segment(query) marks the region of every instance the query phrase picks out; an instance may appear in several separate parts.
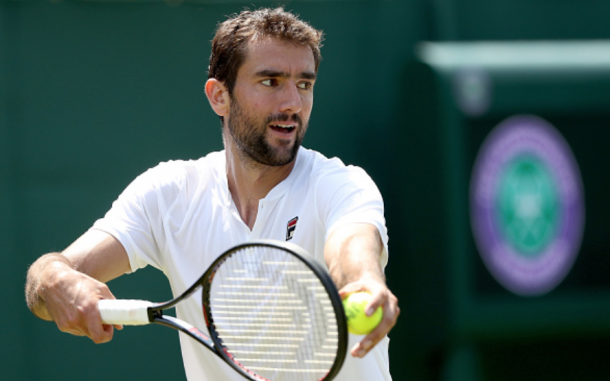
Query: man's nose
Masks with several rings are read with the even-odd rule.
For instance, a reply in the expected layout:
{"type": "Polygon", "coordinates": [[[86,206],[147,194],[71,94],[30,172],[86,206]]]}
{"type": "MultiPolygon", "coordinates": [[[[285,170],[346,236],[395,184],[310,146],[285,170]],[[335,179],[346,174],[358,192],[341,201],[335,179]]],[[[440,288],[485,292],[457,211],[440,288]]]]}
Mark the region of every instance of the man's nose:
{"type": "Polygon", "coordinates": [[[284,87],[281,95],[282,99],[280,112],[287,113],[285,112],[297,113],[301,111],[302,107],[302,100],[301,95],[298,88],[296,84],[290,83],[284,87]]]}

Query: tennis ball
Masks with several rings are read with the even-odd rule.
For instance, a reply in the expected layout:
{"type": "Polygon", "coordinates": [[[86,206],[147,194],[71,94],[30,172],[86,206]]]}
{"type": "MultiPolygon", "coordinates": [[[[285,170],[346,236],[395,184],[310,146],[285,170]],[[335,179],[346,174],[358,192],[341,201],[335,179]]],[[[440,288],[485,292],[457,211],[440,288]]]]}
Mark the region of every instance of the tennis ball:
{"type": "Polygon", "coordinates": [[[343,304],[347,319],[348,331],[357,335],[364,335],[369,333],[377,327],[383,316],[383,312],[381,307],[378,307],[377,309],[370,317],[365,315],[365,308],[373,296],[366,292],[358,292],[350,295],[343,300],[343,304]]]}

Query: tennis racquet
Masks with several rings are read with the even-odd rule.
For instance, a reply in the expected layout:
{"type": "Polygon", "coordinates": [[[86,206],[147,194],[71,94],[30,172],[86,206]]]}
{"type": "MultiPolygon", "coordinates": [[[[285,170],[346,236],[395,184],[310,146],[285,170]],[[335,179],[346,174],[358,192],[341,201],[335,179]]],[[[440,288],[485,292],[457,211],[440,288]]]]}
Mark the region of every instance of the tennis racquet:
{"type": "Polygon", "coordinates": [[[269,240],[261,240],[240,244],[223,253],[194,284],[181,295],[167,302],[160,303],[138,300],[100,300],[98,304],[102,319],[105,324],[140,325],[155,323],[181,331],[205,346],[249,380],[292,381],[331,381],[339,371],[346,356],[348,338],[346,320],[340,296],[327,271],[304,250],[292,244],[269,240]],[[163,313],[193,294],[201,288],[203,312],[209,336],[189,323],[163,313]]]}

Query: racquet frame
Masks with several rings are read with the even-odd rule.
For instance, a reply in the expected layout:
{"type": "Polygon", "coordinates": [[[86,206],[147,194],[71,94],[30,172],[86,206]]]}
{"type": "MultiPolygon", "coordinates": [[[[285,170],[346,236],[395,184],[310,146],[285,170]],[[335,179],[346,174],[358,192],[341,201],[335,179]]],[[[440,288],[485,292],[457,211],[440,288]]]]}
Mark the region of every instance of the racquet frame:
{"type": "Polygon", "coordinates": [[[335,285],[326,270],[302,248],[293,244],[271,240],[254,240],[233,247],[218,257],[200,278],[181,295],[169,301],[152,305],[147,310],[149,322],[178,330],[182,332],[205,346],[235,369],[239,373],[250,380],[267,380],[242,366],[226,350],[215,329],[210,307],[210,289],[217,270],[226,259],[238,251],[251,246],[275,248],[290,252],[308,267],[318,278],[326,290],[334,310],[338,331],[338,348],[334,363],[327,374],[321,380],[330,381],[336,376],[343,364],[347,350],[348,341],[347,324],[342,302],[335,285]],[[162,314],[164,310],[172,308],[183,300],[190,296],[202,286],[202,302],[204,317],[210,336],[208,336],[192,325],[174,317],[162,314]]]}

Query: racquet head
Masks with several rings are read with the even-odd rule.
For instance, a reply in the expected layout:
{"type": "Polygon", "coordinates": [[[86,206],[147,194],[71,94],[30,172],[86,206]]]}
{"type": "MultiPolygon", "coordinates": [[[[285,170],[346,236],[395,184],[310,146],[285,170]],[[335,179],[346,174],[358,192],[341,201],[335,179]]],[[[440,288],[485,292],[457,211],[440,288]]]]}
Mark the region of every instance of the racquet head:
{"type": "Polygon", "coordinates": [[[307,381],[330,380],[337,374],[344,360],[347,349],[347,328],[341,299],[328,273],[303,250],[294,245],[272,241],[256,241],[237,246],[219,257],[210,268],[203,284],[202,301],[204,313],[209,332],[219,354],[240,373],[254,380],[290,381],[307,381]]]}

